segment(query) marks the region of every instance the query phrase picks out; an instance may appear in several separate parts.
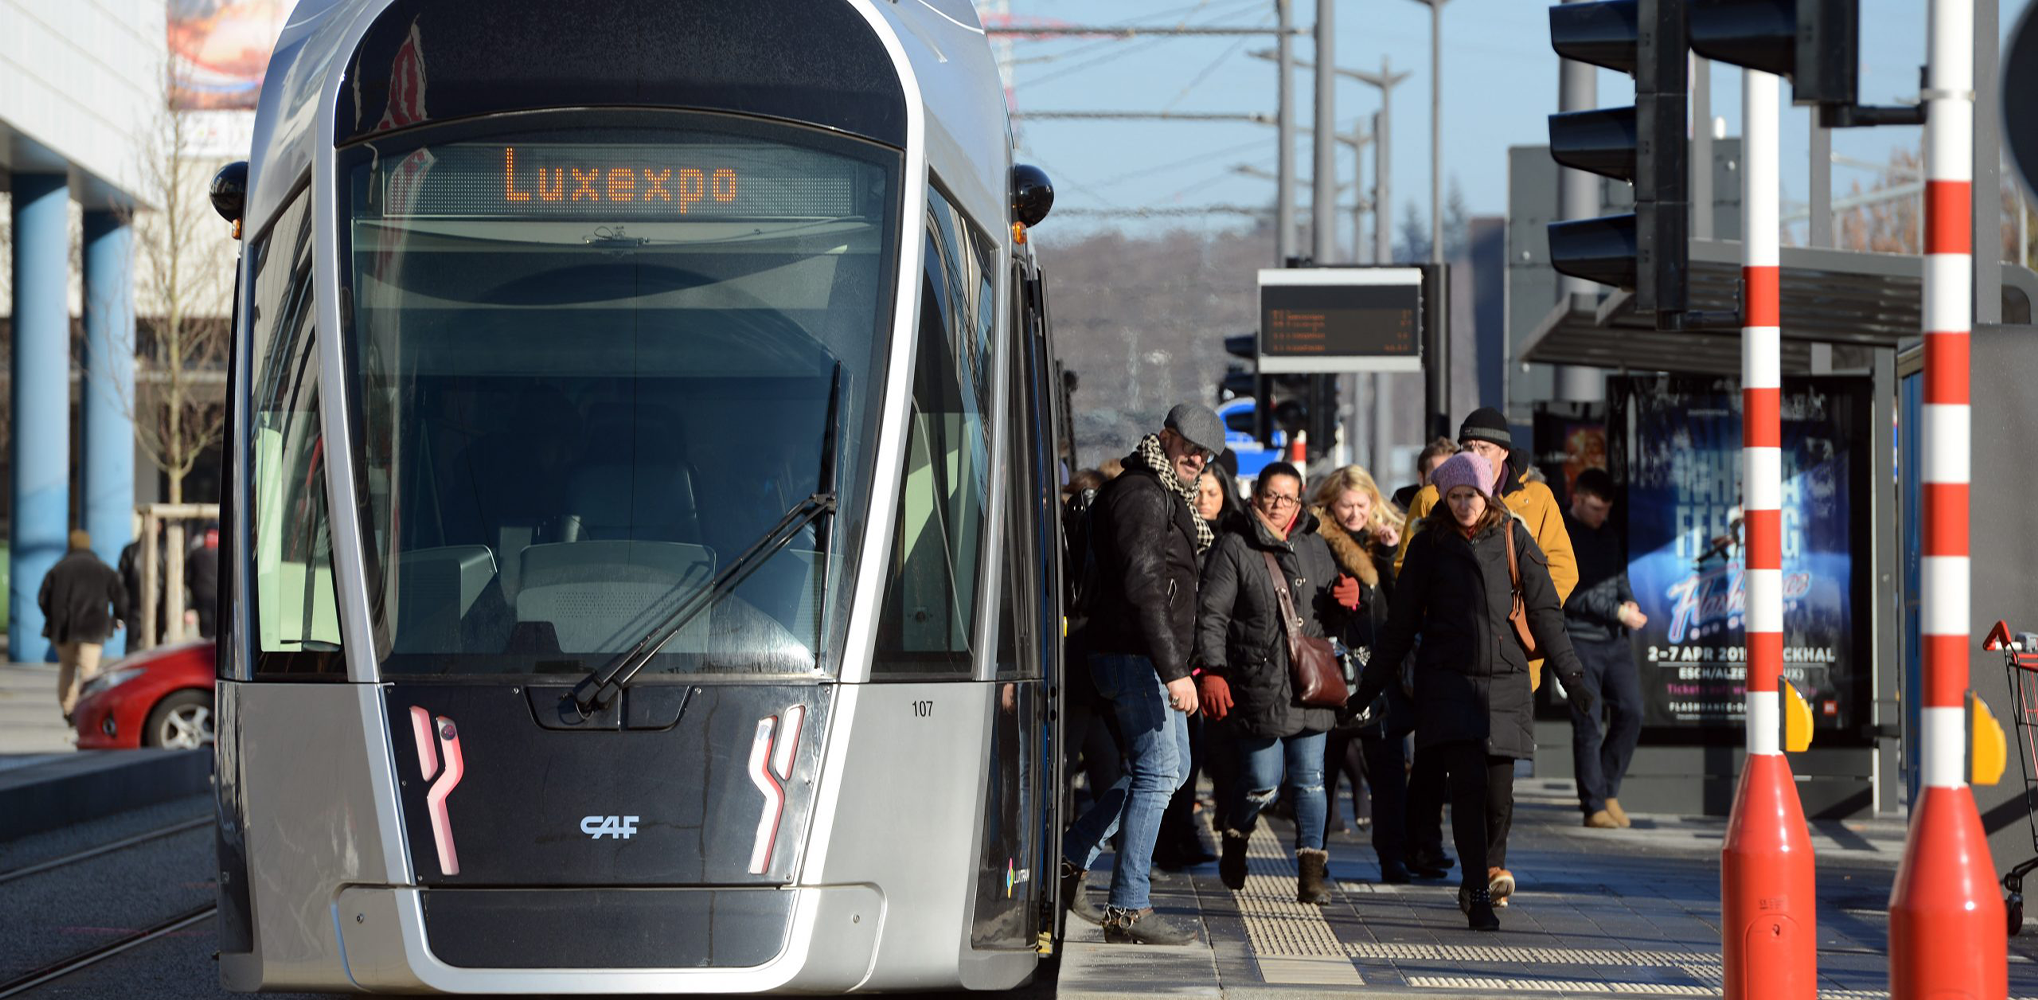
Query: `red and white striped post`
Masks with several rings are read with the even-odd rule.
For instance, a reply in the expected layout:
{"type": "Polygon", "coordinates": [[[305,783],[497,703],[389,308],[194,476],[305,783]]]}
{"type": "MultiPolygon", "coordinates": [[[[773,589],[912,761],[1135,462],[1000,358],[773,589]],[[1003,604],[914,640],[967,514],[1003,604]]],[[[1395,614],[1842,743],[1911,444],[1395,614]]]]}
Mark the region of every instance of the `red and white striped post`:
{"type": "Polygon", "coordinates": [[[1781,552],[1782,451],[1781,445],[1779,77],[1744,69],[1743,230],[1743,551],[1747,752],[1722,853],[1722,939],[1726,998],[1737,1000],[1816,1000],[1816,864],[1794,779],[1782,747],[1783,598],[1781,552]]]}
{"type": "Polygon", "coordinates": [[[1922,634],[1922,691],[1907,694],[1921,699],[1921,795],[1914,804],[1904,856],[1890,902],[1890,976],[1894,1000],[2004,997],[2007,991],[2006,916],[1983,829],[1966,779],[1970,632],[1970,348],[1972,277],[1973,0],[1931,0],[1926,91],[1924,262],[1922,316],[1925,357],[1921,454],[1923,471],[1922,634]]]}

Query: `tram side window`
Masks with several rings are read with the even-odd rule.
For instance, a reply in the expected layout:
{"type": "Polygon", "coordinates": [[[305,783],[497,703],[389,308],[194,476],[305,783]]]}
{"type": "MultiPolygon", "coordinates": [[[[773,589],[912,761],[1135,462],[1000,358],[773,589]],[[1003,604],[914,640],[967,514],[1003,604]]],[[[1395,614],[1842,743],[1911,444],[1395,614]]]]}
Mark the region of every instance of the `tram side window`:
{"type": "Polygon", "coordinates": [[[315,349],[310,226],[306,201],[301,194],[266,235],[252,245],[252,291],[248,325],[251,335],[252,364],[249,450],[252,572],[248,578],[256,644],[255,674],[343,677],[326,495],[325,452],[318,405],[318,363],[315,349]]]}
{"type": "Polygon", "coordinates": [[[872,668],[874,678],[926,675],[968,677],[972,669],[990,470],[991,332],[995,325],[994,251],[988,238],[964,219],[940,194],[933,194],[926,219],[922,303],[914,364],[911,412],[886,596],[872,668]]]}

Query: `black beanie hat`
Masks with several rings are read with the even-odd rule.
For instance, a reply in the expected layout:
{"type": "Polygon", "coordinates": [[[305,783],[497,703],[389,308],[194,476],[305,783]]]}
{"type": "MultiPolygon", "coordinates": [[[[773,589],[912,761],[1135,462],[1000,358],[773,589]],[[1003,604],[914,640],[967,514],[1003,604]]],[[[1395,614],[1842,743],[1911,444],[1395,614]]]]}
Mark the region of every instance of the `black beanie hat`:
{"type": "Polygon", "coordinates": [[[1472,412],[1461,425],[1459,439],[1462,444],[1477,440],[1491,442],[1507,448],[1512,448],[1511,431],[1504,415],[1494,408],[1482,407],[1472,412]]]}

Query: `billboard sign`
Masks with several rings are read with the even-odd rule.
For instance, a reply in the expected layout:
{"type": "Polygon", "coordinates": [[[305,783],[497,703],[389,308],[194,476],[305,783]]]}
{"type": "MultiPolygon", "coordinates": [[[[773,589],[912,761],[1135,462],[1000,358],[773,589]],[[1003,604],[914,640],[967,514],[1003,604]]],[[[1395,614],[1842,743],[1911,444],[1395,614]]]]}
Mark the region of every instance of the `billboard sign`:
{"type": "Polygon", "coordinates": [[[1333,374],[1363,372],[1420,372],[1421,269],[1406,267],[1355,268],[1312,268],[1262,269],[1257,273],[1260,296],[1259,371],[1265,374],[1333,374]]]}
{"type": "MultiPolygon", "coordinates": [[[[1743,563],[1740,530],[1742,459],[1741,393],[1734,379],[1687,377],[1634,377],[1610,379],[1609,451],[1626,494],[1615,514],[1627,524],[1629,583],[1648,622],[1634,640],[1647,726],[1739,732],[1743,724],[1745,672],[1743,563]]],[[[1786,378],[1782,394],[1784,490],[1782,502],[1785,674],[1808,698],[1819,730],[1854,732],[1869,724],[1868,562],[1854,556],[1869,549],[1870,388],[1864,379],[1786,378]]]]}
{"type": "Polygon", "coordinates": [[[293,4],[284,0],[170,0],[167,14],[171,75],[171,104],[182,111],[254,111],[271,54],[293,4]]]}

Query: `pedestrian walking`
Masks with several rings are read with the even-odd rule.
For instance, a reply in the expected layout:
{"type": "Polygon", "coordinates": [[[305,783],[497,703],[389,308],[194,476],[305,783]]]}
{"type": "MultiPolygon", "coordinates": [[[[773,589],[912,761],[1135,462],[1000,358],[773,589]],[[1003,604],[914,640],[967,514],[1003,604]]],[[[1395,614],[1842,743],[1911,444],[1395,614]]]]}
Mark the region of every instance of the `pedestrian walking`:
{"type": "Polygon", "coordinates": [[[68,553],[51,568],[41,582],[37,601],[46,621],[41,634],[53,642],[59,659],[58,698],[68,724],[82,687],[98,675],[103,644],[122,625],[128,614],[127,591],[117,571],[92,553],[90,535],[81,529],[69,532],[68,553]]]}
{"type": "Polygon", "coordinates": [[[184,572],[186,585],[190,592],[197,617],[198,632],[201,638],[212,639],[215,635],[218,599],[219,527],[214,522],[203,529],[198,540],[186,554],[184,572]]]}
{"type": "MultiPolygon", "coordinates": [[[[1201,712],[1185,719],[1189,731],[1190,761],[1187,775],[1172,797],[1164,814],[1154,857],[1154,866],[1170,870],[1181,870],[1216,860],[1217,855],[1208,848],[1195,819],[1199,774],[1210,758],[1208,743],[1210,726],[1201,712]]],[[[1222,467],[1214,463],[1205,468],[1197,480],[1198,492],[1195,509],[1208,525],[1222,525],[1229,513],[1239,505],[1225,480],[1222,467]]],[[[1208,560],[1208,551],[1199,555],[1199,568],[1208,560]]]]}
{"type": "Polygon", "coordinates": [[[1397,666],[1421,638],[1413,677],[1418,751],[1438,761],[1449,790],[1454,838],[1462,866],[1460,905],[1473,929],[1492,930],[1500,926],[1493,905],[1513,891],[1513,878],[1505,867],[1515,761],[1534,755],[1528,642],[1550,661],[1588,713],[1591,699],[1565,629],[1562,608],[1545,556],[1526,524],[1493,496],[1494,470],[1478,453],[1460,453],[1437,468],[1432,485],[1446,498],[1421,522],[1411,524],[1391,612],[1350,705],[1361,710],[1399,680],[1397,666]]]}
{"type": "Polygon", "coordinates": [[[1102,920],[1107,943],[1183,944],[1196,940],[1192,927],[1154,913],[1150,899],[1151,864],[1163,810],[1186,776],[1189,753],[1186,717],[1198,709],[1196,683],[1190,674],[1189,658],[1194,638],[1198,556],[1214,542],[1214,532],[1194,509],[1198,476],[1224,444],[1224,424],[1208,407],[1184,402],[1170,410],[1162,430],[1143,438],[1123,463],[1123,472],[1105,485],[1088,517],[1097,586],[1088,604],[1084,639],[1093,684],[1119,723],[1126,771],[1066,833],[1061,874],[1062,899],[1075,899],[1105,840],[1122,828],[1123,846],[1114,865],[1109,902],[1102,920]]]}
{"type": "Polygon", "coordinates": [[[1581,709],[1575,695],[1572,699],[1574,773],[1585,827],[1598,829],[1627,828],[1631,822],[1616,797],[1640,735],[1642,703],[1630,631],[1647,624],[1629,584],[1624,539],[1608,522],[1615,496],[1613,480],[1604,469],[1584,469],[1575,481],[1565,523],[1577,555],[1580,582],[1564,605],[1566,627],[1583,668],[1583,687],[1607,711],[1607,728],[1602,732],[1597,716],[1581,709]]]}
{"type": "Polygon", "coordinates": [[[1278,462],[1267,465],[1255,482],[1250,512],[1231,515],[1205,566],[1198,602],[1194,662],[1200,669],[1205,716],[1230,728],[1237,772],[1224,814],[1219,871],[1223,884],[1236,891],[1244,886],[1248,842],[1261,811],[1274,801],[1285,782],[1294,800],[1299,902],[1321,904],[1330,902],[1324,834],[1326,799],[1323,780],[1325,734],[1336,721],[1337,708],[1304,705],[1293,679],[1288,642],[1291,630],[1322,639],[1330,584],[1338,575],[1328,547],[1317,533],[1317,519],[1302,507],[1302,477],[1292,464],[1278,462]],[[1296,619],[1284,621],[1284,607],[1292,607],[1296,619]]]}
{"type": "MultiPolygon", "coordinates": [[[[1362,466],[1352,465],[1336,470],[1317,487],[1312,510],[1320,522],[1320,532],[1340,571],[1332,587],[1332,599],[1348,611],[1341,636],[1349,658],[1361,668],[1369,661],[1387,617],[1395,582],[1383,569],[1390,564],[1404,524],[1398,511],[1380,493],[1376,481],[1362,466]]],[[[1406,863],[1407,734],[1414,728],[1414,709],[1398,682],[1387,687],[1389,710],[1383,718],[1363,727],[1339,726],[1327,735],[1328,802],[1334,815],[1339,774],[1350,779],[1355,816],[1371,815],[1372,842],[1384,882],[1403,885],[1412,879],[1406,863]]]]}
{"type": "MultiPolygon", "coordinates": [[[[1493,408],[1481,408],[1469,414],[1459,429],[1460,449],[1479,455],[1493,471],[1489,492],[1526,524],[1545,557],[1560,603],[1567,598],[1577,583],[1576,560],[1555,498],[1546,485],[1534,482],[1525,470],[1528,463],[1515,461],[1511,454],[1512,436],[1504,416],[1493,408]]],[[[1438,761],[1427,759],[1418,747],[1410,774],[1410,792],[1408,804],[1409,866],[1416,875],[1443,877],[1452,862],[1442,851],[1442,809],[1446,791],[1438,761]]],[[[1439,494],[1433,481],[1417,493],[1407,508],[1409,524],[1420,523],[1438,504],[1439,494]]],[[[1405,532],[1395,560],[1396,575],[1401,571],[1413,531],[1405,532]]],[[[1531,691],[1540,686],[1541,659],[1531,659],[1529,666],[1531,691]]]]}
{"type": "Polygon", "coordinates": [[[1417,482],[1397,489],[1391,499],[1396,509],[1407,510],[1418,493],[1429,484],[1432,471],[1444,461],[1461,450],[1459,444],[1445,437],[1437,437],[1419,452],[1416,460],[1417,482]]]}

